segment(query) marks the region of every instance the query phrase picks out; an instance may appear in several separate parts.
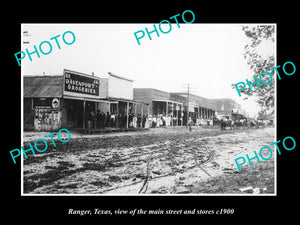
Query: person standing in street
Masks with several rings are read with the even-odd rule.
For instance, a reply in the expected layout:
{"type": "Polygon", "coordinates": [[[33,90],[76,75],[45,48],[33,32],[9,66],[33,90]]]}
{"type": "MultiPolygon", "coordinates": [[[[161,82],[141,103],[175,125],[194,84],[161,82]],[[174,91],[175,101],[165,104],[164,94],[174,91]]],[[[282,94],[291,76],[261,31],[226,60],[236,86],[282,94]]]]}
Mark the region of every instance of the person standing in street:
{"type": "Polygon", "coordinates": [[[141,116],[142,115],[138,114],[137,119],[137,127],[140,128],[141,126],[141,116]]]}
{"type": "Polygon", "coordinates": [[[145,128],[146,118],[145,114],[144,116],[143,114],[142,121],[142,128],[145,128]]]}
{"type": "Polygon", "coordinates": [[[110,127],[110,114],[111,113],[107,112],[105,120],[105,125],[106,127],[110,127]]]}
{"type": "Polygon", "coordinates": [[[192,127],[193,121],[191,118],[192,117],[189,117],[188,122],[189,131],[191,132],[192,131],[192,127]]]}
{"type": "Polygon", "coordinates": [[[100,128],[100,119],[101,121],[100,114],[100,110],[97,110],[96,117],[96,123],[95,128],[97,128],[95,129],[100,128]]]}

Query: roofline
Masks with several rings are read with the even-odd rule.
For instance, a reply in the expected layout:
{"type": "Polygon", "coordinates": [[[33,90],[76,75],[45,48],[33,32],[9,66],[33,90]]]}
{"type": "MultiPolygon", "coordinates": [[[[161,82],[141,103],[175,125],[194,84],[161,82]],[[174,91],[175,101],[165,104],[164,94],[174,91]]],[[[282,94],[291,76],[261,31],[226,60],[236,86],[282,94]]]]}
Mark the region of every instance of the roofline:
{"type": "Polygon", "coordinates": [[[63,74],[68,73],[72,73],[78,75],[84,76],[96,79],[100,79],[100,77],[98,76],[93,75],[85,73],[72,70],[67,69],[63,69],[63,74]]]}
{"type": "Polygon", "coordinates": [[[167,91],[161,90],[154,88],[132,88],[135,89],[142,89],[153,90],[166,93],[168,94],[172,94],[171,93],[167,91]]]}
{"type": "Polygon", "coordinates": [[[169,92],[172,94],[182,95],[186,95],[190,94],[188,95],[193,96],[201,98],[207,100],[214,100],[209,98],[204,97],[194,94],[186,92],[169,92]]]}
{"type": "Polygon", "coordinates": [[[63,77],[63,75],[23,75],[23,77],[63,77]]]}
{"type": "Polygon", "coordinates": [[[132,82],[134,82],[134,80],[127,78],[114,74],[110,72],[108,72],[109,75],[120,79],[126,80],[132,82]]]}

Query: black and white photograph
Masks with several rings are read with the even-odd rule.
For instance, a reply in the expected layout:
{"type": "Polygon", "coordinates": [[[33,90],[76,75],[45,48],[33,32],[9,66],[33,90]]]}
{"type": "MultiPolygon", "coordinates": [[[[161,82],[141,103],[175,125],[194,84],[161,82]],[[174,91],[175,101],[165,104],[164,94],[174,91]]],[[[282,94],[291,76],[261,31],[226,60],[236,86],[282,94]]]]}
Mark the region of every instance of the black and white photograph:
{"type": "Polygon", "coordinates": [[[271,223],[281,218],[296,219],[298,207],[294,204],[298,194],[298,165],[297,138],[298,130],[297,89],[297,6],[290,2],[213,2],[190,5],[162,2],[113,3],[113,8],[106,2],[91,2],[45,3],[21,2],[5,8],[8,13],[3,13],[2,42],[2,64],[5,69],[2,78],[2,157],[2,184],[4,197],[2,214],[5,221],[35,224],[49,222],[63,224],[80,223],[113,224],[117,221],[128,224],[136,221],[162,223],[162,218],[169,222],[193,222],[214,224],[216,219],[224,224],[251,220],[258,223],[271,223]]]}
{"type": "MultiPolygon", "coordinates": [[[[276,90],[275,85],[278,80],[275,69],[276,65],[276,24],[252,23],[205,24],[191,23],[194,13],[186,10],[185,17],[178,17],[178,22],[165,20],[157,25],[147,23],[131,24],[21,24],[22,49],[16,56],[17,62],[21,64],[22,78],[22,137],[25,154],[12,153],[12,157],[20,157],[22,166],[21,185],[22,195],[213,195],[276,195],[276,164],[277,150],[272,143],[276,142],[276,90]]],[[[288,74],[293,71],[293,63],[284,65],[288,74]]]]}

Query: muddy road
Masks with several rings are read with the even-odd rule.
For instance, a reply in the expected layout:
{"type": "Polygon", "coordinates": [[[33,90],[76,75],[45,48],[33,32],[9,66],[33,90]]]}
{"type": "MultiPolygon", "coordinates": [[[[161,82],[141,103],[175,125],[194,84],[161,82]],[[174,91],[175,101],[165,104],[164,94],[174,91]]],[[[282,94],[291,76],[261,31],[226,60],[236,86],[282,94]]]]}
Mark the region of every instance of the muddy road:
{"type": "MultiPolygon", "coordinates": [[[[191,133],[184,127],[175,127],[173,128],[159,128],[146,131],[98,135],[88,135],[72,134],[71,140],[66,143],[58,143],[54,149],[50,141],[46,152],[36,154],[23,161],[23,187],[24,194],[130,194],[134,195],[141,194],[203,194],[208,193],[207,189],[199,190],[195,188],[200,182],[208,182],[213,179],[227,175],[240,176],[234,161],[235,158],[252,154],[256,150],[275,141],[274,138],[275,128],[242,130],[234,131],[195,127],[191,133]]],[[[26,150],[26,141],[33,143],[34,137],[24,134],[24,146],[26,150]]],[[[212,192],[217,194],[236,193],[241,193],[236,187],[232,187],[230,191],[226,190],[226,193],[212,192]]],[[[269,181],[275,178],[272,169],[267,171],[269,181]]],[[[255,162],[253,167],[258,166],[255,162]]],[[[243,188],[243,183],[239,186],[243,188]]],[[[271,161],[266,163],[275,163],[271,161]]]]}

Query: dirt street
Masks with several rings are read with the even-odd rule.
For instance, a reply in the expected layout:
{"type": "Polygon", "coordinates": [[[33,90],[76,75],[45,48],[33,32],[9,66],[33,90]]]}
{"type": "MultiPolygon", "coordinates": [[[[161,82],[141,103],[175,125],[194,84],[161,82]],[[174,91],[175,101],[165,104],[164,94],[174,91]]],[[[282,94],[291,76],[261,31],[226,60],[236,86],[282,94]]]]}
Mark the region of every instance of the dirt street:
{"type": "MultiPolygon", "coordinates": [[[[23,171],[24,177],[24,194],[133,194],[205,194],[209,193],[218,194],[245,194],[238,189],[250,186],[255,187],[259,179],[260,193],[274,193],[274,155],[272,160],[263,161],[259,164],[253,160],[253,165],[251,169],[248,163],[242,166],[242,172],[238,172],[234,159],[245,155],[254,156],[254,151],[275,141],[275,128],[241,130],[235,131],[196,127],[190,132],[184,127],[151,129],[147,131],[96,135],[82,135],[73,133],[70,141],[66,143],[57,143],[56,148],[49,140],[47,152],[43,153],[38,153],[34,156],[30,155],[24,161],[23,171]]],[[[33,143],[36,138],[35,134],[24,133],[24,146],[26,150],[26,141],[33,143]]],[[[44,137],[47,134],[39,134],[44,137]]]]}

